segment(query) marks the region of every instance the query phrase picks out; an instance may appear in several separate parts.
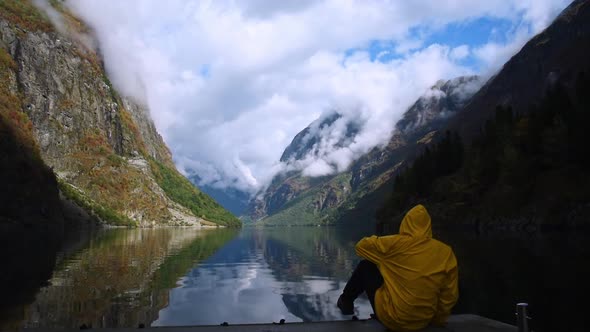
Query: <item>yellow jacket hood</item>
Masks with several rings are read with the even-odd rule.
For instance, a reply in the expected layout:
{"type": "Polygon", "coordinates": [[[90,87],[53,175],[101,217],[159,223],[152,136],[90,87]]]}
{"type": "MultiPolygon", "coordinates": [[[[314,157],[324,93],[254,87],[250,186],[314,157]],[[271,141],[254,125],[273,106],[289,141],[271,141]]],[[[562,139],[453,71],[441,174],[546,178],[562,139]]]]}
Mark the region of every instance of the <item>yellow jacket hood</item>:
{"type": "Polygon", "coordinates": [[[399,234],[404,235],[408,235],[414,237],[421,237],[432,238],[431,218],[426,209],[423,205],[417,205],[409,211],[407,213],[403,219],[400,227],[399,234]]]}

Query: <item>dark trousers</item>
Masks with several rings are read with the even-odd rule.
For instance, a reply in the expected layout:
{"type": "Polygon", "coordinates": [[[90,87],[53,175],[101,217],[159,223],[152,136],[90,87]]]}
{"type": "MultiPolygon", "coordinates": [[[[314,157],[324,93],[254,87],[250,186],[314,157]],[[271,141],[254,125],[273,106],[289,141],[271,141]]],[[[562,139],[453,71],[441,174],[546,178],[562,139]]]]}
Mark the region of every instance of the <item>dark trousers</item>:
{"type": "Polygon", "coordinates": [[[352,302],[360,295],[364,292],[366,292],[372,306],[374,313],[375,311],[375,293],[383,284],[384,280],[380,272],[375,264],[367,260],[361,260],[353,272],[343,291],[343,296],[348,300],[352,302]]]}

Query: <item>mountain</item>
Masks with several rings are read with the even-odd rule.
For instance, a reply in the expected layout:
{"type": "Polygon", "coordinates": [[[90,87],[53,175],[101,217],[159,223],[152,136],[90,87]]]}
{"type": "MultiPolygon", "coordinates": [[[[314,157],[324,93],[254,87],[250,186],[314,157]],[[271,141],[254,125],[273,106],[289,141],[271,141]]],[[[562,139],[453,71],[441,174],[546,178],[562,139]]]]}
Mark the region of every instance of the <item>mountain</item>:
{"type": "Polygon", "coordinates": [[[400,133],[408,133],[414,130],[429,126],[431,128],[438,126],[439,121],[444,121],[452,116],[463,107],[470,97],[480,89],[482,84],[481,79],[477,76],[462,76],[447,81],[443,80],[439,80],[427,93],[419,98],[404,114],[402,119],[396,123],[396,127],[400,133]]]}
{"type": "Polygon", "coordinates": [[[250,198],[249,193],[233,188],[216,188],[215,186],[198,184],[201,182],[201,178],[196,174],[190,174],[189,179],[193,184],[197,185],[201,190],[212,198],[222,206],[236,216],[241,216],[247,209],[250,198]]]}
{"type": "MultiPolygon", "coordinates": [[[[359,126],[336,111],[332,111],[325,114],[297,134],[282,154],[280,161],[286,164],[295,164],[302,161],[321,157],[325,150],[347,146],[352,143],[359,130],[359,126]],[[333,133],[341,130],[345,131],[336,142],[332,140],[333,133]]],[[[289,171],[275,177],[266,191],[263,199],[256,199],[251,202],[247,210],[247,219],[252,220],[257,220],[276,213],[301,194],[309,190],[313,190],[317,201],[308,203],[317,206],[313,209],[322,209],[338,203],[340,194],[339,189],[335,190],[329,186],[316,193],[316,189],[334,177],[305,177],[298,171],[289,171]]],[[[340,181],[336,181],[338,187],[340,181]]],[[[347,189],[342,187],[345,192],[347,189]]],[[[310,219],[314,218],[313,214],[310,219]]]]}
{"type": "MultiPolygon", "coordinates": [[[[341,210],[345,211],[354,207],[356,201],[372,192],[391,177],[400,167],[406,157],[405,151],[408,145],[426,143],[436,129],[446,123],[481,85],[481,80],[477,75],[438,82],[432,87],[410,107],[399,122],[388,145],[382,149],[376,148],[352,164],[348,171],[336,175],[320,177],[307,177],[298,172],[290,172],[278,175],[260,199],[253,201],[249,208],[249,217],[253,220],[268,225],[288,224],[333,223],[340,219],[341,210]]],[[[285,150],[281,162],[296,162],[310,156],[317,157],[322,136],[339,120],[344,119],[337,113],[332,113],[315,121],[297,135],[285,150]]],[[[353,140],[359,128],[351,123],[344,123],[339,125],[347,129],[344,138],[335,144],[342,146],[353,140]]]]}
{"type": "Polygon", "coordinates": [[[398,169],[405,158],[404,154],[406,150],[411,150],[416,145],[421,146],[430,142],[438,130],[446,124],[469,100],[473,94],[477,92],[483,83],[479,76],[464,76],[445,81],[439,81],[413,104],[396,124],[396,129],[387,146],[382,149],[374,149],[354,163],[352,167],[353,176],[351,182],[353,188],[358,189],[362,183],[381,176],[389,170],[398,169]]]}
{"type": "Polygon", "coordinates": [[[146,107],[119,94],[110,83],[103,67],[99,52],[86,45],[91,32],[58,1],[51,2],[63,21],[58,30],[50,21],[49,16],[35,7],[30,1],[2,0],[0,4],[0,55],[3,62],[2,75],[9,78],[2,81],[5,97],[2,101],[4,116],[10,119],[20,135],[19,142],[35,147],[39,158],[38,163],[47,165],[55,175],[62,195],[98,219],[110,224],[148,226],[161,224],[178,225],[188,224],[239,225],[239,221],[207,195],[196,188],[175,169],[170,152],[157,132],[146,107]]]}
{"type": "Polygon", "coordinates": [[[532,103],[538,102],[544,95],[548,87],[558,80],[572,87],[579,71],[586,71],[588,64],[588,56],[590,52],[590,43],[588,43],[588,34],[590,30],[589,10],[590,4],[583,0],[576,0],[565,9],[554,21],[550,26],[527,42],[523,48],[507,62],[497,74],[487,82],[460,114],[453,120],[450,129],[458,131],[466,137],[472,137],[480,133],[481,124],[494,115],[496,105],[510,105],[515,113],[527,112],[532,103]]]}
{"type": "Polygon", "coordinates": [[[338,125],[343,122],[345,134],[336,142],[331,143],[333,148],[348,146],[360,130],[359,126],[355,123],[349,120],[345,120],[340,113],[335,111],[328,113],[312,123],[307,127],[295,136],[291,143],[287,146],[280,159],[281,162],[285,162],[302,160],[308,157],[318,157],[321,152],[320,149],[323,137],[328,136],[326,134],[335,130],[338,125]]]}
{"type": "Polygon", "coordinates": [[[479,232],[490,230],[515,230],[531,232],[541,229],[587,229],[590,216],[590,151],[586,141],[590,127],[590,1],[573,1],[548,28],[532,39],[480,90],[448,125],[446,136],[436,135],[428,150],[421,152],[414,163],[410,165],[372,202],[364,202],[365,207],[383,201],[379,213],[379,223],[386,232],[396,229],[402,214],[414,204],[423,202],[436,217],[438,226],[474,229],[479,232]]]}
{"type": "Polygon", "coordinates": [[[276,178],[264,195],[251,206],[251,217],[263,224],[352,223],[356,225],[376,222],[381,231],[395,231],[403,213],[416,203],[425,203],[440,222],[437,226],[514,229],[523,227],[527,229],[582,227],[589,214],[590,181],[585,133],[589,130],[587,89],[590,66],[590,2],[578,0],[569,5],[545,31],[534,37],[480,89],[473,85],[466,89],[448,90],[443,82],[438,83],[412,106],[398,123],[390,141],[385,147],[374,149],[354,162],[348,171],[334,176],[311,179],[296,173],[284,174],[276,178]]]}

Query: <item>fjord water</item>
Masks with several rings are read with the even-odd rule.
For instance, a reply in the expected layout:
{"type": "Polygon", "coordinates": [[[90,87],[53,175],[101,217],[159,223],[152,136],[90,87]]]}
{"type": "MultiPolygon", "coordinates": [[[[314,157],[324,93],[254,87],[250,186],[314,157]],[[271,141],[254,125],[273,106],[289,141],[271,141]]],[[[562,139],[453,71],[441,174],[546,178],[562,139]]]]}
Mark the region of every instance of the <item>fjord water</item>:
{"type": "MultiPolygon", "coordinates": [[[[32,303],[0,316],[5,317],[2,325],[12,327],[79,327],[84,324],[94,327],[136,327],[140,324],[151,325],[192,325],[229,323],[268,323],[282,319],[290,322],[347,319],[338,312],[335,304],[348,276],[359,259],[354,253],[354,240],[363,234],[348,238],[335,228],[306,227],[302,228],[246,229],[242,230],[220,229],[168,228],[144,229],[109,229],[98,232],[74,249],[63,253],[47,286],[40,288],[32,303]]],[[[357,313],[363,317],[370,317],[370,304],[365,297],[357,302],[357,313]]]]}
{"type": "MultiPolygon", "coordinates": [[[[0,326],[19,327],[78,327],[84,324],[96,327],[137,327],[140,323],[148,326],[259,323],[268,323],[284,319],[288,322],[349,319],[339,314],[335,303],[358,259],[354,252],[354,243],[370,232],[347,228],[325,227],[278,227],[274,228],[217,229],[169,228],[147,229],[113,229],[100,231],[63,250],[49,283],[40,289],[29,304],[0,314],[0,326]]],[[[471,233],[448,233],[434,232],[436,236],[452,246],[458,258],[460,271],[460,299],[454,313],[474,313],[514,324],[514,304],[522,301],[529,302],[535,330],[582,330],[584,316],[582,309],[569,305],[585,300],[590,293],[587,280],[590,251],[584,235],[568,234],[535,235],[479,235],[471,233]]],[[[372,311],[365,297],[355,302],[357,315],[366,319],[372,311]]]]}
{"type": "MultiPolygon", "coordinates": [[[[359,260],[354,253],[354,241],[349,241],[335,228],[296,227],[289,228],[246,229],[231,242],[180,280],[179,287],[171,291],[169,305],[160,311],[159,318],[151,325],[200,325],[219,324],[223,322],[235,323],[268,323],[284,319],[288,322],[336,320],[346,319],[336,307],[336,302],[351,271],[359,260]]],[[[357,313],[362,317],[368,318],[371,312],[368,300],[363,298],[358,300],[357,313]]]]}

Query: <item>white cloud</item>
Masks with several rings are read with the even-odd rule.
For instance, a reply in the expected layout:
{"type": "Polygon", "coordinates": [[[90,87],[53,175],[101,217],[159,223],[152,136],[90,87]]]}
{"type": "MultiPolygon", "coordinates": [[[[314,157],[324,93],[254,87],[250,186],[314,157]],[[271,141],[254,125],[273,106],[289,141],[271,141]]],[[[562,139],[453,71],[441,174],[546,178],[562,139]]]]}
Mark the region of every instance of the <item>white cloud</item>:
{"type": "Polygon", "coordinates": [[[474,55],[481,62],[482,75],[489,76],[511,57],[519,51],[531,37],[539,33],[551,23],[557,14],[571,2],[571,0],[539,1],[537,0],[524,0],[516,3],[514,8],[516,13],[522,13],[523,22],[507,33],[504,42],[492,41],[473,50],[474,55]]]}
{"type": "Polygon", "coordinates": [[[473,50],[474,56],[478,59],[481,66],[482,74],[484,76],[490,76],[507,61],[510,57],[518,52],[530,38],[531,36],[526,28],[522,28],[513,33],[509,37],[505,43],[492,41],[484,45],[478,47],[473,50]]]}
{"type": "Polygon", "coordinates": [[[439,79],[469,73],[469,69],[460,66],[456,62],[472,54],[488,68],[497,67],[519,47],[534,32],[545,27],[566,2],[558,0],[434,1],[378,1],[358,0],[290,1],[179,0],[159,1],[129,0],[124,1],[70,0],[66,3],[96,31],[111,81],[124,93],[149,106],[155,124],[173,151],[178,167],[195,170],[204,181],[218,186],[232,186],[252,193],[268,184],[274,174],[284,168],[278,161],[284,149],[298,132],[327,110],[338,109],[346,118],[361,121],[363,126],[355,141],[344,149],[331,150],[327,140],[321,159],[308,160],[300,165],[309,174],[317,175],[346,168],[350,162],[373,147],[386,141],[396,120],[418,96],[439,79]],[[469,21],[482,16],[505,18],[532,28],[522,28],[504,44],[490,44],[475,49],[465,45],[452,49],[444,45],[425,45],[422,36],[412,36],[412,28],[422,27],[425,35],[452,22],[469,21]],[[373,41],[386,41],[390,48],[381,50],[382,55],[398,53],[399,57],[389,62],[374,61],[367,52],[359,51],[349,54],[346,50],[367,48],[373,41]]]}
{"type": "Polygon", "coordinates": [[[556,15],[558,13],[569,4],[572,0],[539,1],[539,0],[523,0],[516,3],[517,9],[523,12],[525,22],[529,22],[531,26],[533,34],[537,34],[547,27],[552,22],[556,15]]]}
{"type": "Polygon", "coordinates": [[[470,49],[468,45],[461,45],[452,49],[450,55],[452,60],[460,60],[464,59],[470,55],[470,49]]]}
{"type": "Polygon", "coordinates": [[[33,0],[32,4],[41,10],[45,12],[56,29],[61,33],[67,33],[67,30],[63,20],[63,18],[59,12],[49,4],[48,0],[33,0]]]}

